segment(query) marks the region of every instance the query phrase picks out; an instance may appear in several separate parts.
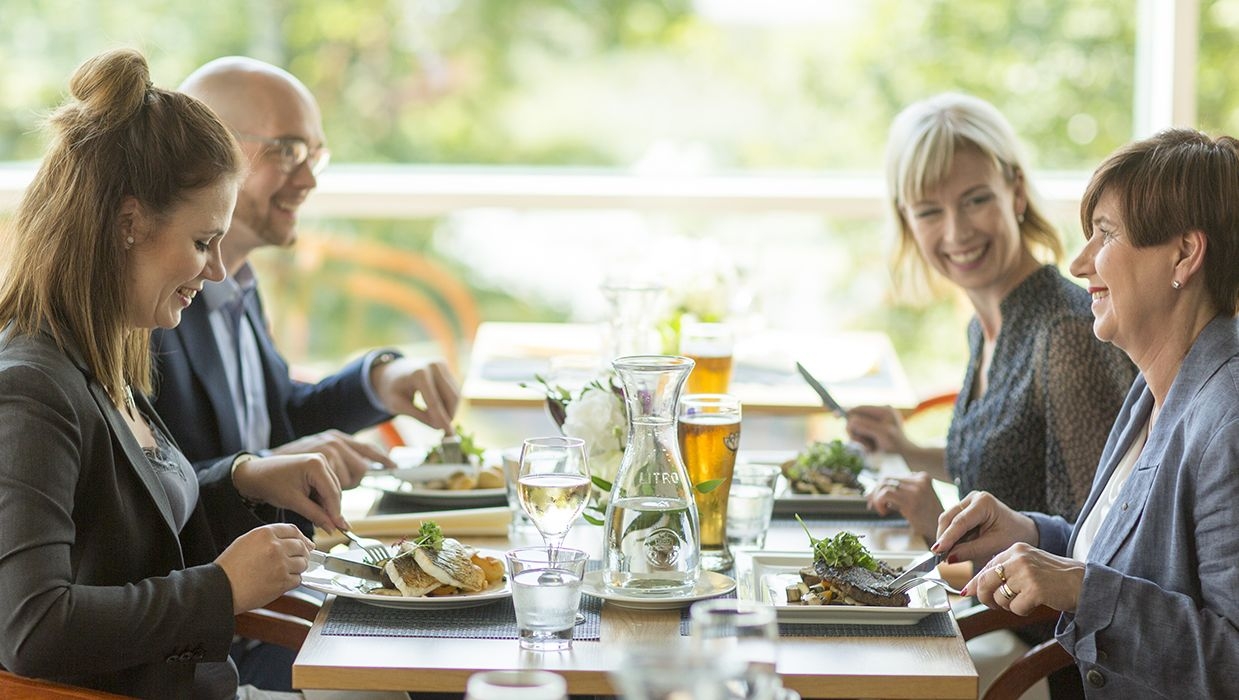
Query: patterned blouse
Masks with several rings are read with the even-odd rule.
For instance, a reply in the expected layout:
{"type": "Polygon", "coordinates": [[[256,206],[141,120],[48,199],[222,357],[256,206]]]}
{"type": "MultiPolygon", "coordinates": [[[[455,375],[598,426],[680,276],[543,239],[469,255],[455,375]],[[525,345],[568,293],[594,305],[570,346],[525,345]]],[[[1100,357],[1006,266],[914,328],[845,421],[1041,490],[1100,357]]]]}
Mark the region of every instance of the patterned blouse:
{"type": "Polygon", "coordinates": [[[979,321],[974,317],[968,327],[970,358],[947,437],[946,467],[962,495],[974,490],[986,490],[1014,509],[1059,515],[1073,522],[1088,495],[1105,441],[1137,371],[1121,349],[1098,340],[1092,332],[1093,317],[1087,291],[1063,277],[1056,267],[1048,264],[1028,277],[1001,302],[1002,326],[994,348],[986,393],[973,401],[970,396],[982,354],[983,338],[979,321]]]}

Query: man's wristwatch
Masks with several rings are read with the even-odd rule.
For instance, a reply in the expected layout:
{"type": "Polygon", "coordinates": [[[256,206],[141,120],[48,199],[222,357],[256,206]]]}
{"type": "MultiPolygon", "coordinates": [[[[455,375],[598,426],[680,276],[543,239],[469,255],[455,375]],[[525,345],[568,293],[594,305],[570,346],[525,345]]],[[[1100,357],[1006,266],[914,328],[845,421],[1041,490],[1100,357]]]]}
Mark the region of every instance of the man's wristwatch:
{"type": "Polygon", "coordinates": [[[373,358],[370,365],[371,371],[375,368],[389,363],[401,357],[401,355],[393,351],[383,351],[373,358]]]}
{"type": "MultiPolygon", "coordinates": [[[[246,463],[251,460],[258,458],[258,455],[246,452],[242,452],[235,457],[231,465],[230,472],[234,487],[236,489],[235,478],[235,473],[238,467],[246,463]]],[[[247,497],[238,490],[238,494],[241,498],[243,502],[248,508],[252,509],[262,504],[262,501],[247,497]]]]}

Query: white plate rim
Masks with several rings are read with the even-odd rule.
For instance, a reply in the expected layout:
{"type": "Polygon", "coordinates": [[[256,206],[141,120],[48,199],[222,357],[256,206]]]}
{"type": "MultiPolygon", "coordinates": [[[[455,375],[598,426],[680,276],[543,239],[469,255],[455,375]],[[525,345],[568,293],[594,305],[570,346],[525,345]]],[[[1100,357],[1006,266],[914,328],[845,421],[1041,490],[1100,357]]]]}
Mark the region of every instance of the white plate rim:
{"type": "MultiPolygon", "coordinates": [[[[317,591],[382,607],[406,609],[448,609],[472,607],[511,597],[510,579],[505,575],[502,581],[480,592],[450,596],[428,597],[411,597],[367,594],[347,587],[361,583],[363,579],[327,571],[320,564],[303,573],[302,585],[317,591]]],[[[504,561],[505,552],[482,548],[472,548],[482,555],[504,561]]],[[[360,561],[364,555],[360,550],[352,549],[338,555],[360,561]]]]}
{"type": "MultiPolygon", "coordinates": [[[[743,551],[737,553],[737,597],[769,604],[775,607],[779,622],[797,624],[888,624],[895,625],[914,624],[929,614],[950,611],[946,593],[938,586],[912,590],[913,601],[909,607],[857,606],[816,606],[790,605],[784,600],[772,600],[766,578],[772,575],[791,575],[812,562],[812,553],[805,551],[743,551]],[[916,605],[918,596],[921,604],[916,605]]],[[[919,555],[915,552],[874,551],[872,556],[886,561],[893,566],[904,566],[919,555]]]]}
{"type": "Polygon", "coordinates": [[[648,610],[663,610],[681,608],[694,602],[727,594],[737,587],[736,579],[721,573],[703,570],[692,593],[684,595],[661,597],[650,596],[646,597],[628,596],[607,590],[602,580],[603,570],[587,572],[582,582],[582,592],[601,599],[618,607],[648,610]]]}
{"type": "Polygon", "coordinates": [[[402,497],[412,497],[426,502],[487,501],[492,500],[503,501],[495,505],[506,504],[506,489],[502,487],[462,490],[453,490],[418,488],[417,483],[437,479],[443,479],[458,471],[477,471],[481,468],[468,464],[434,464],[398,468],[394,470],[384,470],[366,474],[362,480],[362,485],[387,493],[402,497]]]}

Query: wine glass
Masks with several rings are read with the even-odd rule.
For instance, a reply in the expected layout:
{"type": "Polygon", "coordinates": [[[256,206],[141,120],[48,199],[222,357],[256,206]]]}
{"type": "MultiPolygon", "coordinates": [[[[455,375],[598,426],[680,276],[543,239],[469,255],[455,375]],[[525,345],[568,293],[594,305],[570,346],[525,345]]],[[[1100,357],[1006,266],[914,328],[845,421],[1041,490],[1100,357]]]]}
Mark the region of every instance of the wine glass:
{"type": "Polygon", "coordinates": [[[560,547],[569,529],[585,508],[592,487],[584,440],[571,437],[538,437],[524,440],[522,448],[517,483],[518,497],[522,508],[541,534],[548,549],[548,554],[553,560],[555,551],[560,547]]]}

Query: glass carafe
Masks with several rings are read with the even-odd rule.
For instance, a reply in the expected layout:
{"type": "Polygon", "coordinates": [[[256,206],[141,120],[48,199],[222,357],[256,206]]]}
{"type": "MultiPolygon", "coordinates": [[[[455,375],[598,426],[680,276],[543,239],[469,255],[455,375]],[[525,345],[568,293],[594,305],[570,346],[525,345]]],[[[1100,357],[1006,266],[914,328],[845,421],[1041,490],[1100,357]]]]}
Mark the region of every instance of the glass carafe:
{"type": "Polygon", "coordinates": [[[694,590],[700,571],[699,521],[691,486],[679,449],[675,411],[683,383],[695,364],[690,358],[658,355],[641,355],[616,358],[612,364],[623,387],[630,433],[605,514],[604,583],[610,591],[631,596],[667,596],[687,594],[694,590]]]}

